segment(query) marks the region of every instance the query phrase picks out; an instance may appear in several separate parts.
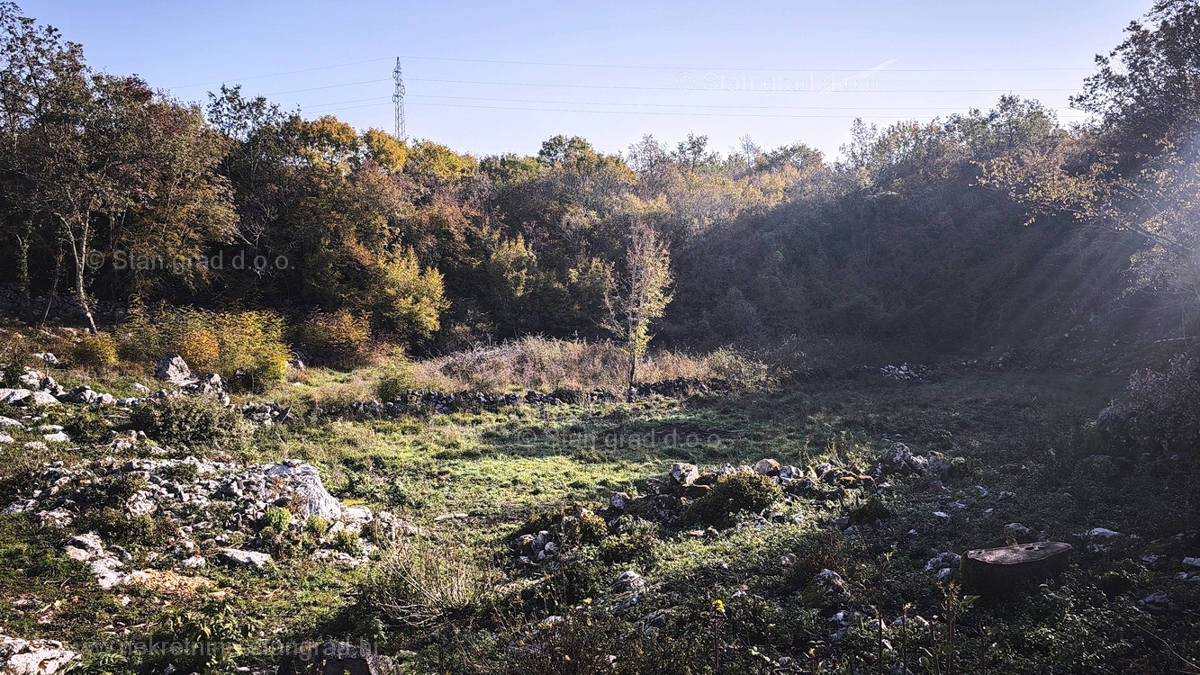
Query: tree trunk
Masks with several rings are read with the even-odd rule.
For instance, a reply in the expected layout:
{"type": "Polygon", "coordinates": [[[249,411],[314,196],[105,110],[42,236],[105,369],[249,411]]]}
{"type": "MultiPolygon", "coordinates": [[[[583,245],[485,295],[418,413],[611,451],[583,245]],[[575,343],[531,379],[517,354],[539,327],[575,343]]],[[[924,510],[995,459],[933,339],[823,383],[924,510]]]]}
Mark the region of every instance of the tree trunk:
{"type": "Polygon", "coordinates": [[[76,284],[77,301],[84,312],[89,328],[94,335],[99,333],[86,293],[85,280],[88,258],[89,225],[86,212],[82,217],[83,225],[78,238],[65,218],[61,218],[68,235],[74,261],[76,284]]]}
{"type": "Polygon", "coordinates": [[[636,354],[631,354],[630,357],[628,380],[627,397],[629,402],[632,402],[634,394],[634,390],[633,389],[636,378],[636,371],[638,358],[636,354]]]}

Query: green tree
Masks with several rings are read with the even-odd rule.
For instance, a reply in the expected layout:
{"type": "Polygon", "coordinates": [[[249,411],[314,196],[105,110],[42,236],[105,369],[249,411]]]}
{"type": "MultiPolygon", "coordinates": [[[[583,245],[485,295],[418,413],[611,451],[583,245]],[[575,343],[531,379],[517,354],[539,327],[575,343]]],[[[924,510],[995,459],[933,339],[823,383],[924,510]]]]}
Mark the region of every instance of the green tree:
{"type": "Polygon", "coordinates": [[[622,342],[629,360],[628,381],[630,388],[635,383],[638,363],[645,354],[653,336],[650,330],[652,322],[662,317],[672,297],[668,290],[672,282],[669,248],[662,242],[653,228],[641,222],[635,222],[630,229],[623,269],[611,276],[605,298],[608,314],[603,325],[622,342]]]}

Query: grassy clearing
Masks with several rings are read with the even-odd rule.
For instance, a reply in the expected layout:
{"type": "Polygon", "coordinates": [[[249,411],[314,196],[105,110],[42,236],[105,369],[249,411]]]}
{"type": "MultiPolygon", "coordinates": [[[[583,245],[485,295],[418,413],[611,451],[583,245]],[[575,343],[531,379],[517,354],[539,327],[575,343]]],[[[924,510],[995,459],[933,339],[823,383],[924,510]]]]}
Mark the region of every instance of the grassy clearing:
{"type": "MultiPolygon", "coordinates": [[[[905,662],[913,672],[947,672],[952,652],[959,671],[1046,672],[1047,663],[1099,672],[1154,672],[1153,654],[1186,668],[1164,645],[1193,660],[1191,613],[1153,615],[1136,607],[1135,599],[1160,589],[1182,607],[1200,606],[1196,584],[1176,579],[1174,567],[1154,568],[1139,560],[1143,550],[1181,558],[1188,544],[1157,541],[1187,531],[1198,514],[1191,461],[1130,463],[1115,474],[1097,475],[1078,460],[1103,449],[1082,423],[1121,389],[1119,379],[1056,374],[948,371],[920,383],[898,383],[864,370],[860,375],[691,399],[535,407],[356,422],[303,417],[287,425],[260,429],[240,457],[245,462],[295,457],[318,465],[328,489],[344,501],[391,511],[423,528],[422,538],[374,571],[344,571],[303,560],[287,561],[265,576],[209,569],[195,592],[171,594],[160,588],[135,588],[118,596],[98,590],[85,571],[58,552],[59,533],[34,527],[26,515],[0,518],[0,632],[82,642],[100,627],[125,640],[226,631],[244,650],[237,658],[194,664],[215,673],[236,665],[269,665],[272,639],[330,637],[372,640],[385,653],[409,651],[408,672],[575,672],[563,664],[602,664],[606,654],[621,653],[616,672],[825,672],[869,666],[882,658],[889,668],[905,662]],[[603,506],[614,491],[643,495],[673,462],[745,465],[767,456],[804,468],[826,462],[863,471],[895,440],[957,460],[944,487],[901,478],[877,496],[851,489],[840,498],[779,503],[770,519],[741,518],[735,527],[712,534],[630,520],[554,565],[520,564],[510,538],[552,510],[603,506]],[[966,602],[925,567],[937,554],[1002,543],[1006,524],[1014,522],[1076,546],[1075,565],[1066,575],[1007,600],[966,602]],[[395,609],[414,601],[398,584],[438,584],[452,584],[421,609],[431,623],[417,627],[397,619],[395,609]],[[834,602],[814,597],[808,583],[820,569],[834,569],[846,583],[845,595],[834,602]],[[648,589],[636,604],[610,586],[622,571],[636,571],[648,589]],[[1127,537],[1101,551],[1083,534],[1092,527],[1109,527],[1127,537]],[[423,561],[416,576],[388,575],[398,555],[423,561]],[[902,614],[930,620],[926,629],[892,627],[902,614]],[[961,611],[951,642],[946,612],[961,611]],[[876,609],[887,623],[880,634],[876,609]]],[[[305,384],[281,389],[311,401],[370,386],[381,370],[312,370],[305,384]]],[[[94,456],[89,448],[29,452],[0,445],[6,481],[46,461],[94,456]]],[[[135,671],[153,661],[96,652],[86,661],[90,673],[135,671]]]]}

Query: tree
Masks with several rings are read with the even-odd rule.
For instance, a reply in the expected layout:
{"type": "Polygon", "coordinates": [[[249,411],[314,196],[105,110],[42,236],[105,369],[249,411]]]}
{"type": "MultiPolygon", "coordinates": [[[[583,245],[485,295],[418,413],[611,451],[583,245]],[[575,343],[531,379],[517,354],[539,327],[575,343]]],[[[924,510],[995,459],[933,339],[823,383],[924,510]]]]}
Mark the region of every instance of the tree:
{"type": "Polygon", "coordinates": [[[1046,136],[1050,143],[1030,143],[985,163],[981,182],[1003,188],[1030,212],[1030,222],[1039,215],[1069,214],[1088,225],[1140,237],[1145,245],[1131,259],[1134,290],[1150,290],[1187,298],[1181,308],[1185,313],[1200,310],[1200,233],[1194,225],[1200,212],[1200,166],[1195,159],[1200,146],[1200,84],[1200,8],[1194,2],[1159,0],[1147,16],[1155,25],[1133,22],[1127,29],[1127,39],[1108,56],[1097,57],[1099,72],[1087,80],[1083,94],[1071,100],[1075,106],[1102,116],[1099,124],[1068,135],[1046,136]]]}
{"type": "Polygon", "coordinates": [[[635,222],[631,228],[626,250],[624,269],[611,276],[605,296],[605,303],[609,313],[603,326],[614,333],[622,343],[629,360],[628,381],[630,388],[635,383],[638,363],[645,354],[652,337],[650,330],[651,323],[662,317],[672,297],[668,290],[672,282],[669,250],[652,227],[641,222],[635,222]]]}

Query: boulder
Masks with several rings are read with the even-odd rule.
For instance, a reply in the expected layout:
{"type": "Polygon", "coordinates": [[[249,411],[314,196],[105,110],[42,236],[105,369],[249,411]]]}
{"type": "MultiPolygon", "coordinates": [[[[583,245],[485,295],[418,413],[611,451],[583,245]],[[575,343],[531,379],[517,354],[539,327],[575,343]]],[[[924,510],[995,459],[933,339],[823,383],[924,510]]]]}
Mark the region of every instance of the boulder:
{"type": "Polygon", "coordinates": [[[981,594],[999,594],[1009,591],[1017,584],[1025,580],[1045,578],[1056,575],[1066,569],[1073,546],[1062,542],[1043,541],[1029,544],[1020,544],[996,548],[969,550],[961,560],[961,571],[965,587],[981,594]]]}
{"type": "Polygon", "coordinates": [[[637,572],[633,570],[627,570],[620,573],[612,584],[612,589],[614,593],[631,592],[639,592],[645,589],[646,585],[645,579],[637,572]]]}
{"type": "Polygon", "coordinates": [[[341,642],[328,641],[318,644],[307,644],[285,654],[281,661],[276,675],[386,675],[397,671],[394,663],[390,658],[373,654],[368,648],[341,642]]]}
{"type": "Polygon", "coordinates": [[[56,355],[50,352],[34,353],[34,357],[41,360],[50,366],[56,366],[60,363],[56,355]]]}
{"type": "Polygon", "coordinates": [[[33,392],[31,390],[22,388],[0,388],[0,403],[12,405],[23,401],[31,396],[33,392]]]}
{"type": "Polygon", "coordinates": [[[91,404],[95,402],[100,398],[100,394],[89,387],[85,385],[76,387],[61,396],[59,400],[65,403],[82,404],[91,404]]]}
{"type": "Polygon", "coordinates": [[[186,384],[193,379],[190,369],[184,360],[180,355],[176,354],[165,358],[159,363],[156,369],[155,375],[157,379],[178,385],[186,384]]]}
{"type": "Polygon", "coordinates": [[[28,405],[32,405],[47,406],[60,404],[58,400],[52,393],[45,391],[35,391],[24,401],[28,405]]]}
{"type": "Polygon", "coordinates": [[[777,460],[769,458],[765,458],[758,461],[754,466],[755,473],[766,476],[776,476],[780,474],[781,466],[777,460]]]}
{"type": "Polygon", "coordinates": [[[266,472],[268,479],[285,480],[289,490],[300,496],[303,503],[302,517],[316,514],[327,520],[334,520],[342,518],[343,512],[341,502],[329,494],[323,486],[316,468],[308,464],[292,465],[285,463],[272,466],[266,472]]]}
{"type": "Polygon", "coordinates": [[[700,476],[698,468],[696,465],[688,463],[674,463],[669,472],[669,477],[673,485],[685,487],[692,484],[700,476]]]}
{"type": "Polygon", "coordinates": [[[61,670],[77,658],[78,654],[64,648],[62,644],[56,641],[42,640],[29,641],[0,635],[0,673],[7,675],[51,675],[61,670]]]}
{"type": "Polygon", "coordinates": [[[260,552],[247,551],[233,548],[225,548],[218,551],[218,556],[224,561],[235,566],[252,567],[259,569],[263,569],[271,562],[272,558],[269,554],[260,552]]]}

